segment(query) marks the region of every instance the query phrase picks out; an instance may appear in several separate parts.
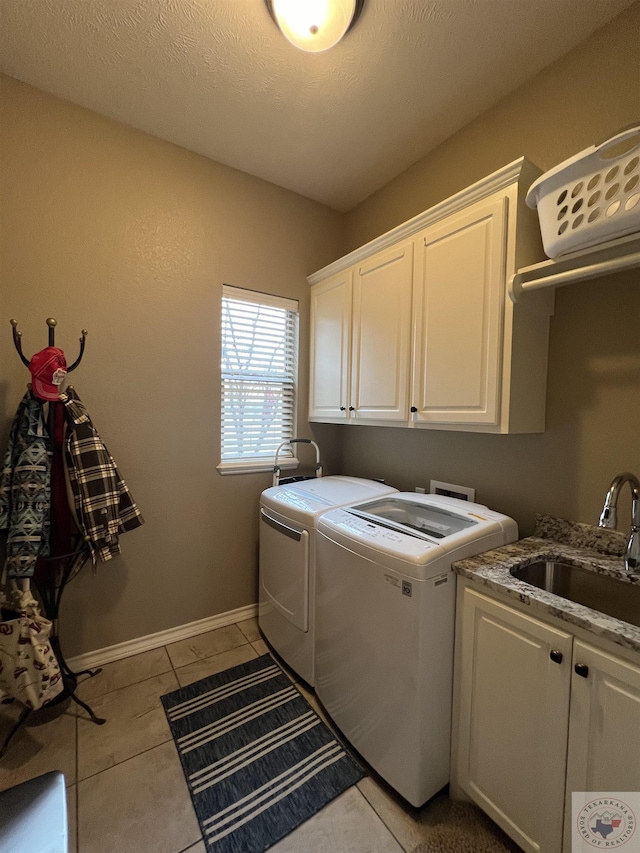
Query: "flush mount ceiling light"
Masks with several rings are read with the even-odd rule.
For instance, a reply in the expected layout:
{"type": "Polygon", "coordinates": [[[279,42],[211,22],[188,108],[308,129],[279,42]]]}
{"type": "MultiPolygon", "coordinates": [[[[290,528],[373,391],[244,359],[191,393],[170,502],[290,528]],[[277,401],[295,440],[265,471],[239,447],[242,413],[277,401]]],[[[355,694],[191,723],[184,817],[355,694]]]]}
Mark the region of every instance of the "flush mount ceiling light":
{"type": "Polygon", "coordinates": [[[306,52],[319,52],[327,50],[337,44],[358,18],[364,4],[364,0],[264,0],[273,19],[287,40],[296,47],[306,52]]]}

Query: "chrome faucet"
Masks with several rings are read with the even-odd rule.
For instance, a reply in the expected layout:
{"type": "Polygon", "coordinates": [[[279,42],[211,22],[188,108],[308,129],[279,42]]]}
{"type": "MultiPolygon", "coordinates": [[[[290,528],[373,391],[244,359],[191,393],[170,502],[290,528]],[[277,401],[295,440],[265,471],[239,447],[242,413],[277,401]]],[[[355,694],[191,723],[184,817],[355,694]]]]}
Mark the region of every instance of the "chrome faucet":
{"type": "Polygon", "coordinates": [[[630,534],[625,554],[625,570],[640,573],[640,482],[636,476],[629,472],[623,472],[615,477],[608,491],[599,521],[599,527],[606,528],[616,528],[617,522],[617,501],[620,490],[626,481],[630,484],[632,495],[632,516],[630,534]]]}

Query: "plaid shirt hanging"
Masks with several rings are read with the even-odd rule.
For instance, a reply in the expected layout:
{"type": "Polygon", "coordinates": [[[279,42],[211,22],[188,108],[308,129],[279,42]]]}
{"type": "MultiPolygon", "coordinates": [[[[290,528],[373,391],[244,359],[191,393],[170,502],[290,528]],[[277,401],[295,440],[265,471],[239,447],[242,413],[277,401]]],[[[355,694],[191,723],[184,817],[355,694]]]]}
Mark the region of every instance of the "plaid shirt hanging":
{"type": "Polygon", "coordinates": [[[65,442],[65,459],[69,484],[73,495],[75,512],[78,524],[90,549],[94,566],[97,560],[107,561],[120,552],[119,535],[142,525],[144,520],[119,472],[115,463],[94,427],[83,404],[73,388],[69,388],[58,397],[65,406],[67,419],[67,432],[65,442]]]}

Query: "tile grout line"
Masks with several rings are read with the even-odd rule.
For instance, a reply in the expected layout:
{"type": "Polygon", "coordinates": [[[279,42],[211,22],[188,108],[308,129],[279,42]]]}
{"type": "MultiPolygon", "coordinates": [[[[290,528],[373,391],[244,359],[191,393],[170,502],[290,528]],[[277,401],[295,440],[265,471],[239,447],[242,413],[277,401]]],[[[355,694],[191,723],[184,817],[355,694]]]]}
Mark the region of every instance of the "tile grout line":
{"type": "MultiPolygon", "coordinates": [[[[367,796],[365,792],[356,785],[359,791],[374,812],[395,840],[404,853],[409,853],[410,848],[406,847],[396,835],[391,827],[387,824],[382,815],[376,808],[374,804],[367,796]]],[[[371,776],[367,773],[367,777],[372,779],[374,781],[371,776]]]]}
{"type": "MultiPolygon", "coordinates": [[[[242,628],[240,623],[233,623],[239,630],[244,637],[246,638],[247,642],[251,643],[256,642],[262,638],[261,634],[260,636],[259,634],[258,640],[252,641],[247,635],[243,629],[242,628]]],[[[251,621],[249,620],[242,620],[245,621],[251,621]]],[[[257,623],[257,619],[256,617],[256,621],[257,623]]]]}
{"type": "Polygon", "coordinates": [[[202,836],[197,841],[190,844],[185,848],[183,848],[177,853],[188,853],[188,851],[192,850],[195,846],[201,842],[204,844],[204,839],[202,836]]]}
{"type": "Polygon", "coordinates": [[[409,853],[408,848],[403,844],[384,820],[375,807],[366,796],[364,792],[359,787],[357,783],[354,786],[367,805],[399,847],[402,853],[409,853]]]}
{"type": "Polygon", "coordinates": [[[214,654],[196,658],[197,659],[178,667],[174,665],[167,646],[163,647],[165,649],[171,665],[177,676],[177,670],[185,668],[194,665],[222,654],[225,654],[240,648],[246,645],[251,645],[253,648],[253,642],[249,640],[239,627],[237,622],[225,627],[237,626],[244,641],[244,642],[216,652],[214,654]]]}
{"type": "Polygon", "coordinates": [[[163,648],[168,659],[171,668],[179,688],[180,684],[177,674],[176,669],[174,665],[170,653],[169,655],[168,647],[165,645],[163,648]]]}
{"type": "Polygon", "coordinates": [[[132,760],[170,742],[174,742],[171,734],[168,739],[162,741],[123,759],[114,763],[83,778],[79,782],[85,782],[122,764],[132,760]]]}
{"type": "Polygon", "coordinates": [[[199,664],[223,654],[227,654],[248,645],[253,648],[253,644],[248,640],[240,644],[204,657],[200,657],[188,663],[178,667],[172,667],[177,677],[177,671],[199,664]]]}
{"type": "MultiPolygon", "coordinates": [[[[130,683],[119,686],[100,694],[86,698],[82,696],[83,701],[87,701],[88,703],[100,700],[104,697],[112,693],[144,682],[161,676],[173,670],[175,671],[170,657],[165,647],[160,647],[165,649],[170,666],[170,669],[150,675],[144,677],[130,683]]],[[[91,675],[89,677],[80,682],[78,686],[91,680],[91,675]]],[[[84,716],[83,719],[87,719],[84,716]]],[[[144,652],[140,654],[145,654],[144,652]]]]}

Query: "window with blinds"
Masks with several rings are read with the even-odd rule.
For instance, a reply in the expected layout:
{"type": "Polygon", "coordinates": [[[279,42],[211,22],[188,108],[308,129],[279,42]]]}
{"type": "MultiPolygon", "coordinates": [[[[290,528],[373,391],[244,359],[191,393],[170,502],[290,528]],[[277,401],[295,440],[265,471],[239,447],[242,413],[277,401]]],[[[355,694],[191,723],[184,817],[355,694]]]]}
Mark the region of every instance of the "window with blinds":
{"type": "MultiPolygon", "coordinates": [[[[281,442],[295,436],[298,332],[298,305],[296,301],[224,285],[222,304],[222,343],[221,366],[222,401],[221,428],[221,469],[236,470],[265,470],[272,466],[276,449],[281,442]]],[[[291,448],[284,448],[278,459],[294,461],[291,448]]]]}

